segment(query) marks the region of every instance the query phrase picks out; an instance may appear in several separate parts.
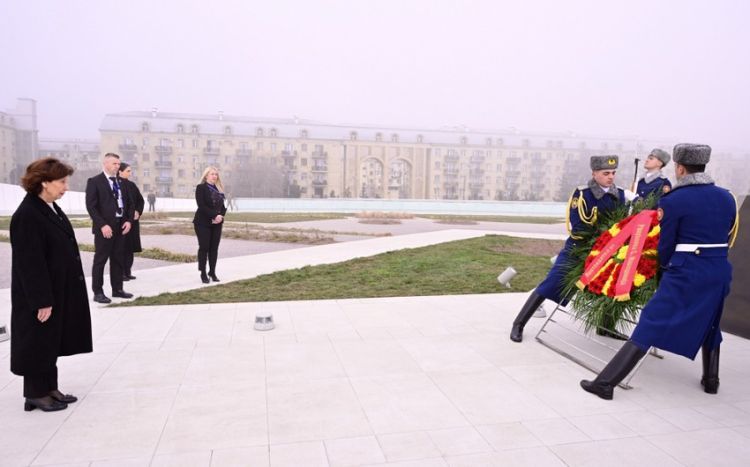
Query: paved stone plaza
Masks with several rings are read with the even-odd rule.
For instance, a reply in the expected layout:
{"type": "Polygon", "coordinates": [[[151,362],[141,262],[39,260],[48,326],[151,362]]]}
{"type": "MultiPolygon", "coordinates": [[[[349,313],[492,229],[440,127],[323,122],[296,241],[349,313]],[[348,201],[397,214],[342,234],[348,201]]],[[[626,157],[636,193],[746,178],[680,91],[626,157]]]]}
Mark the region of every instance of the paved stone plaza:
{"type": "MultiPolygon", "coordinates": [[[[632,382],[634,390],[617,390],[614,401],[606,402],[582,391],[577,382],[592,373],[536,342],[533,337],[543,320],[531,320],[522,345],[508,341],[510,325],[526,294],[508,294],[122,308],[106,308],[92,302],[95,353],[60,359],[60,388],[82,399],[59,413],[23,412],[22,380],[8,372],[9,342],[0,343],[0,465],[153,466],[339,466],[372,465],[424,466],[547,465],[663,465],[747,465],[750,454],[750,341],[726,334],[722,352],[720,393],[714,397],[701,392],[700,363],[667,354],[664,360],[649,357],[632,382]],[[261,310],[273,312],[277,329],[262,333],[253,329],[254,315],[261,310]]],[[[309,264],[332,263],[356,257],[483,235],[486,231],[465,229],[412,234],[220,259],[221,279],[227,281],[309,264]]],[[[138,296],[199,287],[194,263],[139,270],[138,279],[125,285],[138,296]]],[[[9,320],[9,292],[0,293],[0,323],[9,320]]]]}

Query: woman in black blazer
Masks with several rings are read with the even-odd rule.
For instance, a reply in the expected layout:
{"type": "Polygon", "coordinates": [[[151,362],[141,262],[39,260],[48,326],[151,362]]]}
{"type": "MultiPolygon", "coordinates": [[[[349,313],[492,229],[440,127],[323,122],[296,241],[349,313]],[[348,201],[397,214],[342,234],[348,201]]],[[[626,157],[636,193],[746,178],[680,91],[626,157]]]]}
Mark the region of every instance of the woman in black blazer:
{"type": "Polygon", "coordinates": [[[216,275],[216,268],[217,256],[224,218],[226,212],[224,191],[218,170],[214,167],[209,166],[204,170],[200,183],[196,186],[195,197],[198,208],[195,214],[193,222],[199,245],[198,256],[198,267],[201,273],[201,279],[203,283],[209,283],[209,277],[215,282],[220,281],[216,275]],[[208,276],[206,272],[206,262],[207,258],[209,267],[208,276]]]}
{"type": "Polygon", "coordinates": [[[142,252],[139,223],[139,219],[143,212],[145,203],[144,199],[137,185],[129,180],[132,174],[132,168],[127,162],[121,162],[118,175],[122,180],[127,195],[134,210],[131,230],[125,238],[125,242],[123,268],[123,280],[126,281],[137,279],[132,274],[132,267],[134,260],[134,252],[142,252]]]}

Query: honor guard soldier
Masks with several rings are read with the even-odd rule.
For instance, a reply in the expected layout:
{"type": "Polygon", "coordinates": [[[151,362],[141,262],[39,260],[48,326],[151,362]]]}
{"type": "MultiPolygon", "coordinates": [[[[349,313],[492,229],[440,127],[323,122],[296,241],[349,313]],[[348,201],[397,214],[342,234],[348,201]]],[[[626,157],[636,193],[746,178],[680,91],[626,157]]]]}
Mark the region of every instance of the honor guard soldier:
{"type": "Polygon", "coordinates": [[[565,307],[570,297],[562,297],[562,290],[564,286],[565,266],[568,261],[568,256],[575,244],[576,232],[582,230],[584,224],[594,225],[601,214],[614,208],[618,205],[625,202],[625,191],[614,184],[615,173],[618,166],[618,155],[606,155],[604,156],[592,156],[590,162],[592,173],[592,178],[588,183],[575,189],[568,203],[567,222],[568,229],[570,234],[551,269],[546,277],[529,296],[513,323],[510,339],[515,342],[521,342],[524,327],[537,308],[547,299],[551,300],[565,307]]]}
{"type": "Polygon", "coordinates": [[[666,151],[656,148],[651,151],[644,163],[644,167],[646,174],[638,180],[636,192],[642,199],[646,199],[650,194],[655,193],[657,197],[671,190],[671,183],[667,177],[663,174],[663,168],[667,165],[670,160],[670,156],[666,151]]]}
{"type": "Polygon", "coordinates": [[[679,144],[674,147],[673,156],[677,181],[675,188],[660,200],[658,212],[661,231],[658,246],[658,257],[663,273],[656,292],[643,309],[631,337],[593,381],[581,380],[583,389],[605,399],[612,399],[614,387],[629,373],[652,346],[693,359],[702,347],[703,367],[702,385],[706,393],[716,394],[718,390],[719,345],[722,339],[719,327],[724,301],[729,292],[731,279],[731,266],[728,260],[728,249],[736,235],[739,223],[736,200],[728,190],[715,186],[710,176],[703,171],[710,158],[711,148],[705,145],[679,144]]]}

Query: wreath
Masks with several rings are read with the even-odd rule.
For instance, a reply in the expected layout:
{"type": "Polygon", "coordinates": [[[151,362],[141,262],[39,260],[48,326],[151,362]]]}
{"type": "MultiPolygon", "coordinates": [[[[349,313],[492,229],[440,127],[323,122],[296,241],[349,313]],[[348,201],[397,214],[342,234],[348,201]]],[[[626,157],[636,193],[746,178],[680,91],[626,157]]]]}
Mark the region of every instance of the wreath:
{"type": "Polygon", "coordinates": [[[625,334],[629,327],[636,322],[639,313],[655,292],[658,278],[658,261],[657,248],[660,230],[657,212],[651,209],[656,203],[657,197],[652,196],[632,204],[622,204],[607,212],[599,214],[598,221],[592,225],[584,224],[582,230],[573,233],[576,243],[570,251],[563,287],[565,296],[571,297],[571,306],[574,316],[582,322],[586,331],[593,329],[606,329],[625,334]]]}

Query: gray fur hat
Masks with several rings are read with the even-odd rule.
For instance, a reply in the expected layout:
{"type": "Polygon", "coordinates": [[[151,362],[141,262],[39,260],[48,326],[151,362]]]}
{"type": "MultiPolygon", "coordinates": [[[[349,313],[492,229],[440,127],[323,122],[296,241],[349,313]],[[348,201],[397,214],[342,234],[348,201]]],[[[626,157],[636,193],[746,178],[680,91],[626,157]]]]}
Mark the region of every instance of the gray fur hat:
{"type": "Polygon", "coordinates": [[[591,156],[590,161],[591,171],[601,170],[612,170],[617,169],[619,161],[619,157],[616,155],[600,155],[598,156],[591,156]]]}
{"type": "Polygon", "coordinates": [[[682,143],[675,145],[673,151],[673,156],[674,162],[684,165],[705,165],[709,162],[711,153],[711,147],[707,145],[682,143]]]}
{"type": "Polygon", "coordinates": [[[655,148],[650,152],[649,156],[653,156],[661,161],[663,166],[667,165],[671,158],[669,154],[665,151],[661,149],[657,148],[655,148]]]}

